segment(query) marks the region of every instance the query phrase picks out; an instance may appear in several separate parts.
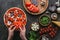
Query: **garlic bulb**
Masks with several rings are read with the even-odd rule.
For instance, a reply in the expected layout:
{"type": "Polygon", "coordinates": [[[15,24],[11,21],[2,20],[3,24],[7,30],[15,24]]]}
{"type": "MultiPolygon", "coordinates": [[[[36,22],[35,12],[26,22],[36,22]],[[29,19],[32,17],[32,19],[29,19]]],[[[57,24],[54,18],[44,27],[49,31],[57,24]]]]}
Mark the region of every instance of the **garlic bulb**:
{"type": "Polygon", "coordinates": [[[58,7],[57,10],[58,13],[60,13],[60,7],[58,7]]]}
{"type": "Polygon", "coordinates": [[[35,22],[36,23],[32,23],[31,25],[31,29],[34,31],[38,31],[39,29],[39,24],[35,22]]]}

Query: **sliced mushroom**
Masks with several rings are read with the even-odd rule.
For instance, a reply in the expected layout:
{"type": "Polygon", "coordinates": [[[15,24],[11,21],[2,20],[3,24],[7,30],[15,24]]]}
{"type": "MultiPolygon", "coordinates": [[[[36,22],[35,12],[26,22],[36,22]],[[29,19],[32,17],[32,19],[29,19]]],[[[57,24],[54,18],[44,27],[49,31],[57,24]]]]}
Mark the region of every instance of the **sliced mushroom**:
{"type": "Polygon", "coordinates": [[[7,23],[8,26],[12,24],[11,20],[10,22],[9,20],[7,23]]]}
{"type": "Polygon", "coordinates": [[[42,6],[46,5],[45,4],[45,2],[43,1],[39,4],[42,6]]]}
{"type": "Polygon", "coordinates": [[[52,13],[51,16],[52,19],[55,20],[57,19],[57,14],[56,13],[52,13]]]}

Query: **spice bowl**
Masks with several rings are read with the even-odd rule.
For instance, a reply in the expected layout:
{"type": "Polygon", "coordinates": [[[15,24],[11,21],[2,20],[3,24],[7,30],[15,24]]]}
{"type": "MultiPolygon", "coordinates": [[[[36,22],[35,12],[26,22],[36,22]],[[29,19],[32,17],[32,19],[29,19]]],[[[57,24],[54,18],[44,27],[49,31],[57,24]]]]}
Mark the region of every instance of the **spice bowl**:
{"type": "Polygon", "coordinates": [[[49,40],[51,39],[47,36],[49,35],[44,34],[40,36],[37,40],[49,40]]]}
{"type": "Polygon", "coordinates": [[[40,28],[40,26],[38,22],[33,22],[32,24],[31,22],[30,29],[33,31],[38,31],[40,28]]]}
{"type": "Polygon", "coordinates": [[[42,14],[39,18],[39,21],[40,25],[44,26],[48,26],[51,22],[50,16],[46,14],[43,15],[42,14]]]}

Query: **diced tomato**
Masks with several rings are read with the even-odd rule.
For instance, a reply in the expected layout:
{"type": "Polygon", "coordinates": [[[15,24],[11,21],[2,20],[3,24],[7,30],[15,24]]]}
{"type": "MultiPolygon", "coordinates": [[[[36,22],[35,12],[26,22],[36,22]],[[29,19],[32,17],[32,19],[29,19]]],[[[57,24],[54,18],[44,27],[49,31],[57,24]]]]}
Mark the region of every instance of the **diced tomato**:
{"type": "Polygon", "coordinates": [[[26,18],[26,16],[24,15],[21,16],[24,18],[26,18]]]}
{"type": "Polygon", "coordinates": [[[26,16],[24,15],[22,15],[22,20],[26,20],[26,16]]]}
{"type": "Polygon", "coordinates": [[[17,29],[20,27],[22,27],[22,22],[20,21],[16,21],[18,22],[13,22],[13,24],[16,28],[17,29]]]}
{"type": "Polygon", "coordinates": [[[29,6],[31,7],[27,7],[29,11],[33,11],[33,5],[29,6]]]}
{"type": "Polygon", "coordinates": [[[18,14],[24,15],[22,14],[24,14],[21,10],[17,12],[20,12],[18,14]]]}
{"type": "Polygon", "coordinates": [[[15,10],[14,12],[14,16],[17,17],[18,15],[18,14],[15,10]]]}
{"type": "Polygon", "coordinates": [[[31,11],[33,10],[29,7],[27,7],[29,11],[33,12],[31,11]]]}
{"type": "Polygon", "coordinates": [[[24,26],[21,24],[23,24],[21,20],[20,22],[19,20],[18,25],[20,27],[24,26]]]}
{"type": "Polygon", "coordinates": [[[27,7],[29,11],[34,12],[39,12],[38,6],[37,8],[36,6],[32,4],[28,7],[27,7]]]}
{"type": "Polygon", "coordinates": [[[26,24],[26,20],[22,23],[25,25],[26,24]]]}
{"type": "Polygon", "coordinates": [[[17,21],[22,21],[22,18],[17,18],[17,21]]]}
{"type": "Polygon", "coordinates": [[[34,7],[33,10],[33,12],[39,12],[39,9],[36,7],[34,7]]]}
{"type": "Polygon", "coordinates": [[[9,17],[8,20],[13,21],[14,21],[13,18],[9,17]]]}
{"type": "Polygon", "coordinates": [[[31,4],[31,2],[27,2],[25,3],[26,7],[29,7],[31,4]]]}

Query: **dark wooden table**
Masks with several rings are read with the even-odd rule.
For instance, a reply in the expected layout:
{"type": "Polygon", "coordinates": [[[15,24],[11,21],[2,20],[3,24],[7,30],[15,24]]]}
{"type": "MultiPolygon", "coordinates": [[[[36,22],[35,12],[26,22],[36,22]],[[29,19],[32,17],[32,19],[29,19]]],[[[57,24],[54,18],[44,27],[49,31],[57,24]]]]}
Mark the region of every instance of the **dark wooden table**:
{"type": "MultiPolygon", "coordinates": [[[[27,30],[27,34],[28,34],[29,30],[28,29],[31,23],[33,22],[37,22],[38,21],[38,17],[41,15],[35,16],[31,15],[24,9],[23,4],[23,0],[0,0],[0,40],[7,40],[8,36],[8,29],[7,28],[4,24],[3,20],[3,16],[7,9],[11,8],[12,7],[18,7],[25,11],[25,12],[27,15],[27,25],[26,26],[27,30]]],[[[16,40],[20,40],[19,33],[20,32],[15,32],[13,39],[16,40]]],[[[50,40],[60,40],[60,31],[58,31],[56,37],[50,40]]],[[[52,3],[53,4],[58,0],[49,0],[49,7],[52,3]]],[[[58,20],[60,20],[59,18],[59,14],[58,16],[58,20]]],[[[45,13],[41,14],[42,15],[45,13]]],[[[47,10],[48,10],[48,9],[47,8],[47,10]]],[[[29,35],[27,35],[27,36],[28,36],[29,35]]]]}

